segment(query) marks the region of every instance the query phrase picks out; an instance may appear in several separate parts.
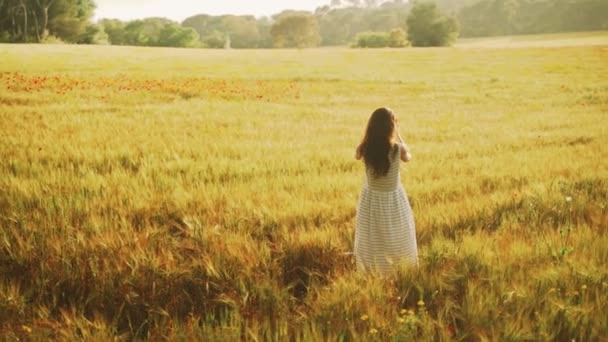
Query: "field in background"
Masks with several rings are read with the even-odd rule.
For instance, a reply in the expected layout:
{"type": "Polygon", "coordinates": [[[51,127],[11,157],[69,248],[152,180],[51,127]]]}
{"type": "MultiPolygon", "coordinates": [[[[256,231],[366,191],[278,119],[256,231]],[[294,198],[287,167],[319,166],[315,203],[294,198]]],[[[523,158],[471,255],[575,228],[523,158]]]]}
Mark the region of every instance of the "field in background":
{"type": "Polygon", "coordinates": [[[363,50],[341,49],[224,51],[85,46],[0,45],[0,334],[8,338],[108,340],[114,338],[237,340],[364,338],[382,340],[456,339],[555,340],[595,340],[608,338],[608,248],[608,79],[608,46],[502,49],[431,49],[363,50]],[[386,279],[357,274],[347,253],[352,250],[356,201],[363,181],[363,165],[352,158],[371,111],[386,104],[396,112],[415,159],[402,167],[402,179],[415,213],[420,254],[420,270],[405,269],[386,279]]]}
{"type": "Polygon", "coordinates": [[[596,31],[594,32],[581,32],[563,33],[545,34],[529,35],[507,36],[486,37],[478,38],[462,38],[457,41],[455,46],[461,48],[469,47],[472,48],[523,48],[552,47],[585,46],[593,46],[608,45],[608,32],[602,31],[596,31]]]}

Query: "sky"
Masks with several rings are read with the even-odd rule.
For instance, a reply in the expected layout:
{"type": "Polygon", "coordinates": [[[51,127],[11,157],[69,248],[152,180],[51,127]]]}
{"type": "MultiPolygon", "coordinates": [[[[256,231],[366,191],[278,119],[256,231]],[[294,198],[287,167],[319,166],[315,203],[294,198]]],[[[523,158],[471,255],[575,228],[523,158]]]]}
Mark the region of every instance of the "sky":
{"type": "Polygon", "coordinates": [[[331,0],[221,0],[217,1],[191,0],[96,0],[95,20],[103,18],[115,18],[123,20],[139,19],[149,17],[164,17],[180,22],[186,18],[198,14],[208,14],[212,15],[231,14],[241,15],[246,14],[258,16],[269,16],[280,12],[285,9],[306,10],[311,11],[320,6],[329,4],[331,0]]]}

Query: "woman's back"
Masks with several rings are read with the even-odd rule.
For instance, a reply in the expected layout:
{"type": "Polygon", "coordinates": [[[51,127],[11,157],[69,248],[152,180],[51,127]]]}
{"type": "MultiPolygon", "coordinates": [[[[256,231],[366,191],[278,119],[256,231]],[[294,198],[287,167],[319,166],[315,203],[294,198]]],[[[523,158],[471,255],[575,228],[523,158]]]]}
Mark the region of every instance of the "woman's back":
{"type": "Polygon", "coordinates": [[[386,175],[382,176],[375,176],[372,168],[366,166],[366,181],[370,190],[386,192],[396,190],[400,183],[400,174],[399,170],[400,158],[400,153],[399,148],[401,147],[397,144],[393,146],[389,152],[390,167],[386,175]]]}

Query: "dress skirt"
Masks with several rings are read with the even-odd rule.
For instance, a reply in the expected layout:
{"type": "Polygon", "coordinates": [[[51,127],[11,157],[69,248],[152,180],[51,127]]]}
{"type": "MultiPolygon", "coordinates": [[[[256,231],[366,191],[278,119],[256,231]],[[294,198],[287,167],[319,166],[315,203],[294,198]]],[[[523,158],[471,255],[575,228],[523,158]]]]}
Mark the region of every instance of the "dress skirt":
{"type": "Polygon", "coordinates": [[[360,195],[357,208],[354,253],[358,270],[376,272],[382,274],[394,269],[397,264],[404,263],[418,265],[418,255],[414,219],[410,204],[405,191],[400,183],[393,191],[383,191],[373,190],[365,183],[360,195]]]}

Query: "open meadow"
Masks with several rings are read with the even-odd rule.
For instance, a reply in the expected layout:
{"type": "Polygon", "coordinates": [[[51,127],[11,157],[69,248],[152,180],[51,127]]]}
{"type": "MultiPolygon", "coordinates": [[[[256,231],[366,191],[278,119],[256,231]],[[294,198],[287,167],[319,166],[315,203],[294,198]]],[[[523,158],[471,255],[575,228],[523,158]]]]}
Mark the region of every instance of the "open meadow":
{"type": "Polygon", "coordinates": [[[478,41],[453,48],[397,49],[214,50],[57,45],[0,45],[0,336],[7,340],[292,340],[554,340],[599,341],[608,339],[608,44],[605,32],[598,45],[501,47],[485,46],[478,41]],[[357,200],[364,178],[364,166],[353,157],[371,112],[379,106],[392,107],[400,120],[403,137],[412,149],[413,161],[401,167],[402,180],[414,210],[420,256],[420,270],[405,268],[385,279],[356,273],[351,257],[357,200]]]}

